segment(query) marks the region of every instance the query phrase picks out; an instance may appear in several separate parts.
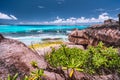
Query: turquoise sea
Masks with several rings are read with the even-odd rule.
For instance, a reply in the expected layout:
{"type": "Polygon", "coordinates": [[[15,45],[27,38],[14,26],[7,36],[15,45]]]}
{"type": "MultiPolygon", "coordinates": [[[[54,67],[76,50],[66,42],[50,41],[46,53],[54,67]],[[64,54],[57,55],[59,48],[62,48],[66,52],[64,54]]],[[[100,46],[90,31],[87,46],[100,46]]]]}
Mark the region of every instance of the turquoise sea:
{"type": "Polygon", "coordinates": [[[15,39],[21,41],[27,45],[30,45],[31,43],[42,42],[44,38],[45,39],[49,38],[53,39],[56,38],[60,38],[65,41],[67,41],[68,38],[67,37],[70,32],[74,29],[76,28],[81,30],[86,28],[89,26],[49,26],[45,25],[37,26],[34,25],[30,26],[26,25],[28,26],[25,26],[21,25],[23,26],[13,25],[0,25],[0,33],[4,35],[5,37],[15,39]]]}

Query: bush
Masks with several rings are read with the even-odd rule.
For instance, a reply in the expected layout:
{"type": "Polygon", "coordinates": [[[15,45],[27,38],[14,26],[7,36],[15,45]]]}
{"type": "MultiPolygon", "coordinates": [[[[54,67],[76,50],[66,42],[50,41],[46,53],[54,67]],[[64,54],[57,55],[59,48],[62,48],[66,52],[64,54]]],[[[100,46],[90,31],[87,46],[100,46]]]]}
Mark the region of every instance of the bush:
{"type": "Polygon", "coordinates": [[[103,73],[109,74],[115,72],[119,72],[120,70],[120,57],[119,57],[117,49],[116,49],[112,47],[108,47],[108,48],[104,46],[102,42],[101,42],[97,45],[99,46],[94,47],[90,46],[87,50],[83,50],[78,48],[69,48],[64,45],[63,45],[57,50],[55,50],[54,47],[51,53],[46,55],[45,57],[48,63],[53,67],[55,67],[55,68],[60,66],[65,69],[70,68],[75,69],[79,71],[84,72],[91,74],[95,74],[99,73],[100,74],[105,74],[103,73]]]}

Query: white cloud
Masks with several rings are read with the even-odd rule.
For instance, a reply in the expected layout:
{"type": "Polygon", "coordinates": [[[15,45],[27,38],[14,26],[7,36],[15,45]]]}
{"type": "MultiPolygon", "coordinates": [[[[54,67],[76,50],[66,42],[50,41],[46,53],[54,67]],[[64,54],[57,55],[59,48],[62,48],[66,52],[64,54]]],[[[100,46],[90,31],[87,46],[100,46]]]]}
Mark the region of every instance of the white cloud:
{"type": "Polygon", "coordinates": [[[101,12],[106,10],[102,8],[98,8],[98,9],[95,10],[97,11],[101,11],[101,12]]]}
{"type": "Polygon", "coordinates": [[[105,11],[108,12],[120,11],[120,8],[111,9],[107,9],[99,8],[94,11],[105,12],[105,11]]]}
{"type": "Polygon", "coordinates": [[[48,22],[44,22],[44,24],[70,24],[71,25],[85,23],[94,23],[103,22],[104,20],[111,19],[116,19],[111,17],[110,17],[108,13],[103,13],[99,15],[98,18],[93,18],[95,17],[90,18],[82,17],[79,18],[71,17],[67,19],[57,17],[57,19],[53,21],[48,22]]]}
{"type": "Polygon", "coordinates": [[[11,19],[11,17],[9,17],[9,16],[5,14],[0,12],[0,19],[11,19]]]}
{"type": "Polygon", "coordinates": [[[0,19],[4,19],[13,20],[17,20],[17,18],[13,15],[8,15],[0,12],[0,19]]]}
{"type": "Polygon", "coordinates": [[[99,14],[98,21],[102,21],[101,22],[107,19],[113,18],[108,16],[110,15],[107,13],[102,13],[100,16],[99,14]]]}
{"type": "Polygon", "coordinates": [[[57,2],[57,4],[61,4],[64,3],[65,0],[56,0],[57,2]]]}
{"type": "Polygon", "coordinates": [[[55,0],[58,2],[64,2],[66,0],[55,0]]]}
{"type": "Polygon", "coordinates": [[[41,9],[46,7],[43,6],[38,6],[38,8],[40,8],[41,9]]]}
{"type": "Polygon", "coordinates": [[[115,10],[120,10],[120,8],[116,8],[115,10]]]}
{"type": "MultiPolygon", "coordinates": [[[[82,24],[86,23],[84,24],[91,23],[97,23],[105,21],[103,20],[111,19],[115,19],[116,21],[116,18],[110,17],[108,13],[103,13],[97,16],[99,17],[96,18],[94,17],[90,18],[82,17],[78,18],[72,17],[65,19],[66,18],[61,18],[58,16],[57,15],[56,20],[51,21],[39,22],[29,22],[26,24],[37,24],[50,25],[73,25],[82,24]]],[[[25,23],[20,23],[23,24],[25,23]]]]}
{"type": "Polygon", "coordinates": [[[13,20],[17,20],[17,19],[14,15],[10,15],[10,16],[13,20]]]}
{"type": "Polygon", "coordinates": [[[106,10],[109,12],[119,11],[120,9],[120,8],[118,8],[111,10],[106,10]]]}

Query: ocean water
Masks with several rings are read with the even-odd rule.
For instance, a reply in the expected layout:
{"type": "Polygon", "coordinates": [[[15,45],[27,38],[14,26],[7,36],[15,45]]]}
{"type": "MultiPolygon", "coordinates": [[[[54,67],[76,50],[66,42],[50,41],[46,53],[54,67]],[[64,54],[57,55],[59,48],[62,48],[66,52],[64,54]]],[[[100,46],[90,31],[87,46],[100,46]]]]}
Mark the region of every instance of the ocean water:
{"type": "Polygon", "coordinates": [[[43,40],[49,38],[53,39],[55,38],[59,38],[64,41],[67,41],[68,39],[68,35],[72,30],[76,28],[81,30],[86,28],[89,26],[48,26],[44,25],[38,26],[23,26],[13,25],[15,26],[11,25],[0,25],[0,33],[4,35],[5,37],[15,39],[21,41],[27,45],[30,45],[32,43],[42,42],[43,40]]]}

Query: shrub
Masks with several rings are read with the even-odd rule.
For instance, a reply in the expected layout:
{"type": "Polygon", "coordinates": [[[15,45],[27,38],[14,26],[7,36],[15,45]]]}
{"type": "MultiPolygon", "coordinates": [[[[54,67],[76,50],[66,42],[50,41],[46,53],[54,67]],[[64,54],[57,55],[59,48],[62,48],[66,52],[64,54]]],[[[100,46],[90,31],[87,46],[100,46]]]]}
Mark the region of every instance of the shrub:
{"type": "Polygon", "coordinates": [[[94,47],[90,46],[87,50],[83,50],[78,48],[69,48],[64,45],[63,45],[57,50],[56,50],[53,48],[51,53],[46,55],[45,57],[47,61],[51,66],[56,68],[57,67],[61,66],[63,68],[70,68],[75,69],[79,71],[85,72],[91,74],[98,74],[96,73],[102,74],[104,73],[109,74],[115,72],[119,72],[120,68],[120,57],[119,57],[117,49],[116,49],[112,47],[108,47],[108,48],[104,46],[102,42],[101,42],[97,45],[99,46],[94,47]]]}

